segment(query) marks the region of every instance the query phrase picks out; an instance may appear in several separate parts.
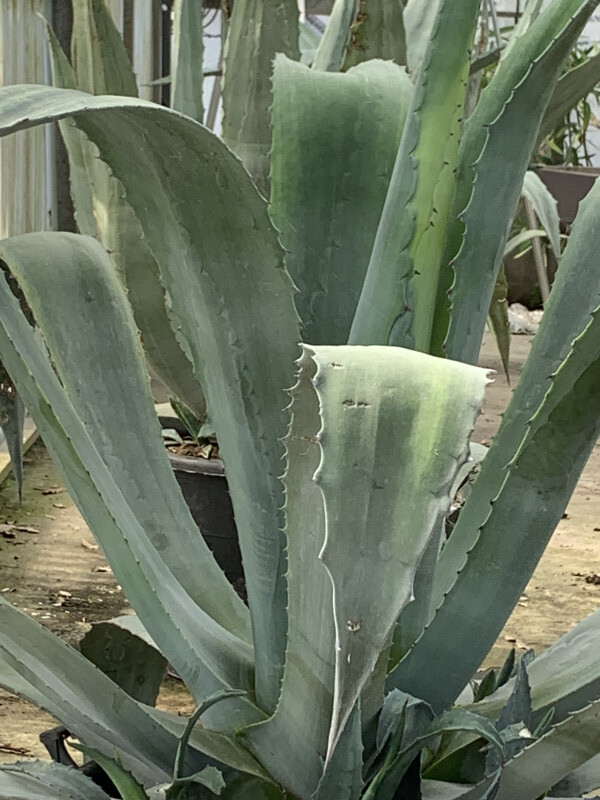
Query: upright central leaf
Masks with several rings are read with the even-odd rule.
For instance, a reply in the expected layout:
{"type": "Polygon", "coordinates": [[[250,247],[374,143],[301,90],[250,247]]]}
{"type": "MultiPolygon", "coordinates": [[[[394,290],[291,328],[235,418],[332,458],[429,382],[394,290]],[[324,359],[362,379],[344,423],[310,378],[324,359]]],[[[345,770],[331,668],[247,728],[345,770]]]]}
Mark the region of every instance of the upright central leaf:
{"type": "Polygon", "coordinates": [[[479,0],[443,0],[437,17],[428,50],[417,76],[414,98],[407,120],[362,293],[351,330],[350,344],[394,344],[413,346],[425,352],[430,351],[431,333],[448,218],[453,196],[461,119],[470,62],[469,54],[480,4],[479,0]]]}
{"type": "Polygon", "coordinates": [[[223,89],[223,139],[239,156],[254,179],[258,187],[266,197],[269,193],[269,155],[271,148],[270,110],[272,103],[272,75],[273,59],[277,53],[282,53],[295,60],[300,60],[298,8],[296,0],[237,0],[234,6],[226,43],[225,66],[223,89]]]}
{"type": "Polygon", "coordinates": [[[403,69],[389,62],[371,61],[342,74],[311,70],[280,56],[275,61],[274,82],[271,215],[287,251],[286,265],[299,291],[296,301],[303,325],[303,340],[312,344],[346,344],[352,320],[360,294],[412,93],[412,83],[403,69]]]}

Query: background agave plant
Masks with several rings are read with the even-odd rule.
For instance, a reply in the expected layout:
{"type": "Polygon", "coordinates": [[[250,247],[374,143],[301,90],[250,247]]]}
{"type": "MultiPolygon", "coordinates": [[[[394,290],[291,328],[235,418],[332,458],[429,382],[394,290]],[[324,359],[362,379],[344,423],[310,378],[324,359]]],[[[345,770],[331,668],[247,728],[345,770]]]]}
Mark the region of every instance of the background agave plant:
{"type": "MultiPolygon", "coordinates": [[[[277,57],[274,68],[270,208],[241,163],[219,139],[190,117],[129,97],[95,97],[70,88],[8,87],[0,91],[0,132],[63,119],[75,183],[91,182],[94,192],[77,217],[84,234],[30,234],[1,242],[0,256],[11,282],[0,281],[0,354],[140,620],[129,623],[173,664],[196,700],[199,710],[188,723],[126,693],[90,662],[0,598],[0,683],[54,712],[113,777],[123,797],[329,798],[537,798],[551,787],[575,798],[598,784],[599,718],[598,616],[592,616],[540,658],[489,675],[473,697],[462,695],[518,599],[562,513],[599,431],[598,275],[597,188],[583,205],[519,386],[448,542],[441,533],[488,377],[475,363],[498,269],[532,149],[561,64],[597,2],[556,0],[516,39],[469,119],[461,119],[479,2],[441,1],[413,84],[399,67],[374,60],[335,75],[277,57]],[[238,599],[204,544],[179,493],[160,439],[138,329],[148,346],[129,268],[135,263],[144,276],[138,287],[154,286],[168,334],[205,393],[227,470],[244,563],[250,609],[238,599]],[[121,265],[128,296],[105,249],[121,265]],[[22,292],[38,327],[22,313],[22,292]]],[[[2,792],[27,796],[104,797],[100,789],[75,772],[33,764],[0,769],[2,792]]],[[[347,34],[340,5],[322,53],[345,53],[347,34]]],[[[55,65],[65,84],[74,77],[56,48],[55,65]]]]}

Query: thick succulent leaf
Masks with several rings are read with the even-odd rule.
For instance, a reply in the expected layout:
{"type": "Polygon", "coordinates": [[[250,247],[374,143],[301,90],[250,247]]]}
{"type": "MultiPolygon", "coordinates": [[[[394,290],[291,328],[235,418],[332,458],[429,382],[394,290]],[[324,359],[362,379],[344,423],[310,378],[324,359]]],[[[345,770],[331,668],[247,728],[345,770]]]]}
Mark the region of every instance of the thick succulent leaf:
{"type": "MultiPolygon", "coordinates": [[[[534,724],[538,723],[547,711],[553,709],[553,721],[561,721],[571,712],[579,710],[600,695],[600,665],[597,657],[600,645],[600,611],[596,611],[580,623],[532,661],[528,666],[528,674],[531,686],[532,707],[534,712],[534,724]]],[[[491,719],[496,719],[511,693],[514,681],[509,682],[475,705],[470,708],[491,719]]]]}
{"type": "Polygon", "coordinates": [[[559,782],[549,794],[549,797],[578,797],[600,788],[600,753],[579,767],[559,782]]]}
{"type": "Polygon", "coordinates": [[[167,661],[154,647],[124,628],[109,622],[93,623],[91,630],[80,641],[80,649],[83,655],[100,669],[133,698],[147,705],[154,705],[162,682],[166,675],[167,661]]]}
{"type": "Polygon", "coordinates": [[[405,4],[404,19],[407,54],[407,64],[410,71],[415,75],[421,66],[430,42],[441,0],[431,0],[427,2],[420,0],[408,0],[405,4]]]}
{"type": "Polygon", "coordinates": [[[532,343],[531,351],[499,430],[486,457],[452,534],[442,552],[437,571],[434,607],[438,606],[455,579],[478,535],[478,531],[488,515],[491,502],[497,495],[506,476],[506,466],[515,453],[527,430],[527,426],[539,407],[551,383],[551,378],[570,351],[572,342],[580,335],[588,323],[590,315],[600,303],[600,274],[597,268],[596,255],[600,246],[600,228],[598,224],[598,203],[600,199],[599,183],[582,202],[550,294],[539,330],[532,343]]]}
{"type": "Polygon", "coordinates": [[[525,174],[522,190],[522,197],[528,199],[548,236],[555,258],[560,259],[560,220],[557,207],[557,202],[543,182],[534,171],[528,170],[525,174]]]}
{"type": "MultiPolygon", "coordinates": [[[[196,725],[192,731],[189,740],[189,746],[196,751],[196,756],[199,751],[207,756],[203,766],[209,764],[218,768],[225,764],[243,773],[254,776],[262,780],[269,781],[269,775],[249,751],[238,742],[237,738],[196,725]]],[[[177,737],[179,743],[185,732],[189,718],[176,714],[152,708],[147,708],[148,713],[162,726],[177,737]]],[[[223,704],[227,706],[227,713],[231,713],[231,701],[223,700],[223,704]]],[[[210,710],[205,716],[210,716],[210,710]]]]}
{"type": "MultiPolygon", "coordinates": [[[[389,753],[385,763],[371,784],[365,796],[365,800],[395,800],[400,782],[411,764],[424,748],[445,733],[456,731],[465,731],[473,733],[480,737],[485,738],[488,742],[501,757],[504,751],[504,746],[500,735],[488,721],[472,713],[460,709],[443,713],[434,719],[426,733],[407,743],[403,743],[399,751],[389,753]]],[[[491,780],[498,781],[498,773],[491,780]]]]}
{"type": "Polygon", "coordinates": [[[326,29],[320,41],[312,66],[314,70],[337,72],[341,70],[346,56],[346,49],[349,41],[351,28],[357,16],[359,5],[359,0],[335,0],[326,29]]]}
{"type": "Polygon", "coordinates": [[[88,778],[76,769],[52,762],[34,760],[0,766],[0,795],[7,800],[109,800],[109,796],[88,778]]]}
{"type": "Polygon", "coordinates": [[[422,800],[457,800],[469,790],[469,787],[463,785],[432,780],[423,780],[421,785],[422,793],[422,800]]]}
{"type": "MultiPolygon", "coordinates": [[[[129,308],[106,253],[95,240],[70,234],[30,234],[3,241],[0,255],[21,278],[20,285],[46,337],[45,343],[29,325],[5,281],[0,282],[2,314],[0,345],[3,358],[69,488],[91,528],[95,531],[115,574],[152,637],[199,698],[229,686],[248,686],[252,679],[252,649],[214,619],[222,619],[235,629],[245,622],[231,595],[232,590],[192,523],[180,531],[181,541],[171,536],[173,521],[158,528],[152,510],[155,500],[173,477],[161,440],[129,308]],[[191,599],[173,573],[177,570],[185,580],[199,567],[193,562],[185,566],[187,552],[178,552],[184,537],[205,570],[205,576],[228,609],[210,595],[205,599],[206,612],[191,599]],[[102,413],[114,414],[114,403],[125,398],[115,439],[109,439],[111,421],[103,428],[102,413]],[[107,338],[118,344],[118,355],[106,346],[107,338]],[[113,395],[104,402],[97,401],[110,386],[113,395]],[[135,481],[147,469],[147,486],[135,481]],[[65,382],[64,388],[59,382],[53,364],[65,382]],[[99,386],[94,373],[98,374],[107,387],[99,386]],[[88,389],[98,393],[86,402],[88,389]],[[53,363],[45,347],[50,347],[53,363]]],[[[172,497],[163,498],[183,527],[189,512],[174,482],[172,497]]],[[[204,593],[194,580],[200,598],[204,593]]],[[[156,506],[154,514],[165,513],[156,506]]]]}
{"type": "Polygon", "coordinates": [[[202,1],[196,0],[175,0],[172,37],[171,96],[171,107],[201,122],[203,121],[203,28],[204,18],[202,1]]]}
{"type": "Polygon", "coordinates": [[[113,782],[122,800],[148,800],[148,796],[145,791],[141,783],[136,779],[132,773],[123,766],[117,753],[114,757],[109,757],[94,748],[79,745],[78,749],[82,750],[88,757],[96,762],[104,771],[113,782]]]}
{"type": "Polygon", "coordinates": [[[450,295],[451,306],[449,327],[445,347],[448,357],[470,363],[477,362],[489,307],[511,222],[516,210],[523,180],[536,140],[541,119],[564,61],[597,3],[593,0],[556,0],[517,41],[511,52],[501,63],[491,83],[483,93],[474,112],[467,121],[461,146],[457,190],[452,217],[457,220],[453,225],[446,256],[449,260],[458,252],[452,264],[455,276],[450,295]]]}
{"type": "Polygon", "coordinates": [[[418,73],[411,107],[406,122],[389,189],[350,336],[351,344],[399,344],[430,352],[433,321],[447,225],[453,196],[461,120],[469,68],[469,49],[472,44],[480,4],[478,0],[444,0],[440,6],[427,55],[418,73]]]}
{"type": "Polygon", "coordinates": [[[13,384],[0,361],[0,426],[5,439],[11,461],[13,474],[16,482],[19,498],[21,497],[23,484],[23,444],[25,416],[25,409],[22,401],[17,393],[13,384]]]}
{"type": "MultiPolygon", "coordinates": [[[[158,782],[170,776],[178,744],[177,737],[150,715],[146,709],[131,698],[83,656],[9,603],[1,599],[0,604],[1,627],[0,632],[0,682],[3,687],[21,695],[44,708],[60,720],[77,738],[111,756],[117,750],[127,765],[140,779],[158,782]]],[[[188,750],[188,769],[197,770],[204,764],[195,750],[188,750]]]]}
{"type": "Polygon", "coordinates": [[[403,15],[404,9],[404,0],[359,0],[358,11],[355,21],[351,28],[344,67],[346,69],[371,59],[381,59],[393,61],[397,64],[406,64],[406,45],[403,15]]]}
{"type": "Polygon", "coordinates": [[[104,0],[73,0],[72,62],[78,87],[92,94],[110,94],[130,96],[137,96],[137,84],[125,46],[108,8],[104,0]]]}
{"type": "Polygon", "coordinates": [[[329,800],[334,797],[338,800],[360,800],[363,783],[362,771],[363,767],[363,748],[361,726],[360,706],[356,705],[353,710],[340,737],[332,757],[326,764],[322,778],[314,795],[314,800],[329,800]]]}
{"type": "Polygon", "coordinates": [[[412,92],[412,84],[403,70],[392,64],[374,60],[342,74],[313,71],[278,55],[274,72],[273,143],[271,182],[271,214],[287,252],[286,265],[299,291],[296,302],[303,324],[302,338],[309,343],[345,344],[364,279],[412,92]]]}
{"type": "Polygon", "coordinates": [[[538,136],[540,140],[551,134],[561,121],[578,102],[589,94],[600,81],[600,54],[596,54],[562,76],[557,83],[543,118],[538,136]]]}
{"type": "Polygon", "coordinates": [[[508,42],[502,53],[502,58],[505,58],[512,48],[517,40],[526,33],[541,12],[545,0],[526,0],[525,4],[517,23],[510,32],[508,42]]]}
{"type": "Polygon", "coordinates": [[[222,98],[223,102],[223,139],[240,158],[254,179],[259,190],[268,198],[269,192],[269,155],[271,148],[270,110],[272,103],[272,73],[273,59],[277,53],[282,53],[294,60],[300,60],[299,41],[299,14],[296,0],[247,0],[234,5],[229,25],[225,51],[222,98]]]}
{"type": "Polygon", "coordinates": [[[96,144],[127,192],[127,196],[160,269],[182,346],[191,358],[204,388],[226,468],[240,540],[253,623],[259,704],[274,711],[278,693],[285,650],[285,559],[281,527],[283,438],[287,430],[284,390],[292,385],[299,334],[291,281],[283,266],[283,252],[263,201],[243,167],[212,133],[195,122],[164,108],[129,98],[97,98],[79,93],[27,86],[2,89],[0,124],[5,132],[70,115],[96,144]],[[172,159],[171,152],[187,153],[186,159],[172,159]]]}
{"type": "Polygon", "coordinates": [[[312,384],[316,366],[306,351],[300,361],[301,370],[297,384],[291,391],[292,423],[286,440],[287,467],[284,479],[286,490],[285,510],[288,566],[288,642],[284,675],[277,710],[269,720],[246,730],[241,738],[276,780],[302,798],[310,798],[316,789],[323,771],[323,755],[326,751],[332,711],[335,668],[335,634],[331,580],[319,557],[325,537],[325,513],[322,494],[312,479],[319,465],[321,455],[317,437],[320,429],[319,403],[312,384]]]}
{"type": "Polygon", "coordinates": [[[581,336],[574,342],[571,352],[552,379],[552,385],[531,424],[529,431],[517,453],[506,469],[504,481],[489,510],[463,568],[423,635],[391,675],[389,683],[426,700],[438,712],[454,701],[480,664],[503,627],[532,573],[562,515],[581,472],[600,433],[600,356],[597,345],[600,335],[600,314],[596,313],[581,336]],[[443,641],[444,660],[434,658],[440,647],[443,641]]]}
{"type": "MultiPolygon", "coordinates": [[[[496,800],[536,800],[568,774],[597,754],[600,750],[600,701],[596,701],[552,728],[547,734],[535,741],[514,758],[507,762],[502,769],[496,800]]],[[[479,800],[482,796],[481,792],[486,786],[487,781],[464,794],[464,800],[479,800]]]]}
{"type": "Polygon", "coordinates": [[[290,797],[286,792],[279,787],[255,777],[240,776],[228,784],[220,796],[221,800],[286,800],[290,797]]]}
{"type": "MultiPolygon", "coordinates": [[[[182,402],[200,418],[205,415],[206,407],[202,391],[192,369],[192,365],[182,349],[171,326],[166,308],[164,291],[159,279],[158,267],[137,220],[125,200],[123,187],[110,173],[109,168],[98,157],[97,149],[69,119],[58,122],[68,152],[71,190],[79,232],[99,238],[111,254],[120,275],[128,290],[129,298],[149,362],[157,375],[182,402]]],[[[60,88],[77,89],[77,79],[54,34],[48,29],[54,85],[60,88]]],[[[100,77],[90,76],[90,82],[104,84],[115,76],[101,73],[100,77]]],[[[112,94],[119,94],[119,84],[112,79],[106,90],[112,94]]],[[[101,50],[102,59],[99,70],[105,62],[110,63],[109,54],[101,50]]]]}
{"type": "Polygon", "coordinates": [[[333,583],[336,632],[336,675],[329,753],[333,748],[391,632],[399,613],[411,598],[415,571],[432,533],[438,529],[450,503],[449,493],[455,474],[467,457],[469,436],[486,384],[485,372],[399,348],[323,347],[314,348],[318,370],[314,382],[321,409],[322,426],[319,438],[323,457],[315,478],[323,492],[326,516],[326,537],[321,556],[333,583]]]}

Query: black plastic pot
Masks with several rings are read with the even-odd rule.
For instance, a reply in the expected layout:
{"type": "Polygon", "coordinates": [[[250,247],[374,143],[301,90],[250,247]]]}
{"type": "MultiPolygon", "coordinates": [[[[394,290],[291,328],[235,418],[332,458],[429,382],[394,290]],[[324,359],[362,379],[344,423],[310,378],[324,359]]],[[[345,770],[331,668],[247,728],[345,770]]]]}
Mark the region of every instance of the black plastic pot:
{"type": "Polygon", "coordinates": [[[217,561],[231,583],[235,584],[244,578],[237,531],[234,519],[233,511],[222,461],[215,459],[206,459],[176,455],[169,452],[169,458],[182,492],[194,518],[217,561]]]}

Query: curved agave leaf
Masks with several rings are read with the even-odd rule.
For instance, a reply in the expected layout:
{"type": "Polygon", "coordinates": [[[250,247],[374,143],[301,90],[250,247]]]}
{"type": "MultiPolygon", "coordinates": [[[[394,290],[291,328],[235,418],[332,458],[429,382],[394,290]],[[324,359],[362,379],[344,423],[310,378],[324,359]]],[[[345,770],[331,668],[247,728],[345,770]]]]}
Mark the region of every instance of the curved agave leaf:
{"type": "Polygon", "coordinates": [[[597,268],[596,254],[600,244],[600,233],[597,222],[600,196],[600,184],[596,184],[582,203],[555,279],[540,328],[533,341],[531,351],[501,425],[452,534],[442,552],[437,571],[434,607],[438,606],[454,581],[478,535],[478,531],[488,515],[491,502],[497,495],[506,476],[506,466],[517,450],[532,420],[552,382],[551,377],[569,354],[573,340],[580,336],[587,325],[591,314],[600,303],[600,275],[597,268]]]}
{"type": "Polygon", "coordinates": [[[536,173],[529,169],[525,174],[521,195],[530,201],[544,230],[547,234],[556,259],[560,259],[560,221],[556,200],[536,173]]]}
{"type": "MultiPolygon", "coordinates": [[[[446,712],[435,718],[424,734],[407,743],[403,743],[399,751],[389,753],[383,766],[369,787],[364,800],[395,800],[399,784],[411,763],[417,758],[424,747],[445,733],[456,731],[476,733],[479,737],[485,738],[502,759],[504,751],[504,744],[498,731],[486,720],[473,713],[460,709],[446,712]]],[[[493,787],[500,779],[500,771],[497,771],[488,782],[493,787]]],[[[493,800],[495,794],[491,793],[488,800],[493,800]]]]}
{"type": "Polygon", "coordinates": [[[107,256],[95,240],[70,234],[30,234],[3,241],[0,255],[20,278],[20,285],[46,337],[45,343],[30,327],[5,281],[0,282],[2,317],[0,341],[2,356],[29,408],[49,450],[64,472],[66,484],[102,545],[113,570],[151,635],[188,683],[192,692],[201,697],[223,688],[248,686],[252,679],[252,648],[229,631],[228,627],[244,631],[245,617],[237,611],[239,601],[203,541],[181,496],[162,444],[130,310],[107,256]],[[220,599],[207,593],[200,607],[187,594],[182,583],[191,583],[201,603],[204,595],[197,580],[198,563],[203,565],[206,582],[220,599]],[[177,542],[167,534],[175,520],[180,528],[177,542]],[[107,344],[106,335],[118,345],[118,358],[107,344]],[[65,383],[60,385],[53,364],[65,383]],[[186,553],[180,550],[185,536],[186,553]],[[145,475],[145,485],[138,480],[145,475]]]}
{"type": "Polygon", "coordinates": [[[299,335],[292,283],[283,266],[283,253],[263,200],[240,163],[211,132],[188,118],[152,104],[129,98],[101,98],[64,90],[27,86],[0,89],[0,132],[4,133],[67,116],[74,117],[127,190],[127,201],[133,209],[161,271],[181,345],[192,360],[206,394],[226,468],[240,540],[252,617],[257,669],[257,694],[261,708],[275,710],[285,651],[285,560],[281,513],[284,497],[280,480],[287,415],[284,411],[284,389],[293,385],[293,362],[297,358],[299,335]],[[257,326],[255,308],[261,308],[261,324],[257,326]]]}
{"type": "MultiPolygon", "coordinates": [[[[523,179],[534,147],[541,119],[560,71],[563,62],[597,4],[597,0],[556,0],[517,41],[511,52],[501,63],[491,83],[483,93],[475,110],[466,123],[461,148],[452,226],[445,259],[452,262],[454,281],[450,294],[450,321],[444,346],[448,357],[476,364],[494,287],[509,230],[518,202],[523,179]]],[[[440,345],[447,333],[438,324],[436,336],[440,345]]]]}
{"type": "Polygon", "coordinates": [[[402,68],[376,60],[342,74],[312,71],[279,55],[274,63],[273,144],[271,178],[271,216],[287,252],[286,265],[299,291],[296,302],[302,320],[304,340],[311,343],[345,344],[361,290],[412,92],[412,85],[402,68]]]}
{"type": "MultiPolygon", "coordinates": [[[[518,755],[506,763],[502,770],[496,800],[536,800],[568,774],[597,754],[600,750],[600,699],[553,727],[550,731],[527,747],[518,755]]],[[[464,794],[464,800],[480,800],[482,793],[488,782],[487,781],[464,794]]]]}
{"type": "Polygon", "coordinates": [[[557,797],[558,795],[572,797],[582,796],[600,788],[600,755],[597,755],[579,767],[559,782],[549,794],[549,797],[557,797]]]}
{"type": "MultiPolygon", "coordinates": [[[[600,693],[600,666],[597,658],[600,639],[600,610],[585,619],[532,661],[528,668],[535,725],[552,708],[554,721],[562,721],[568,714],[580,709],[597,698],[600,693]]],[[[510,681],[470,709],[490,719],[496,719],[511,693],[515,681],[510,681]]]]}
{"type": "Polygon", "coordinates": [[[454,701],[485,657],[521,594],[560,519],[583,468],[600,432],[600,356],[597,345],[600,335],[600,308],[595,314],[552,380],[552,385],[531,423],[529,431],[515,456],[506,469],[503,482],[462,569],[428,627],[390,677],[390,686],[398,687],[427,701],[438,712],[454,701]],[[444,643],[444,660],[436,659],[440,642],[444,643]]]}
{"type": "MultiPolygon", "coordinates": [[[[158,266],[143,236],[142,230],[125,199],[123,186],[111,174],[106,164],[99,159],[97,149],[69,119],[58,122],[68,152],[71,188],[79,232],[100,238],[111,254],[121,278],[127,287],[129,301],[132,306],[149,362],[158,376],[180,400],[200,419],[206,415],[206,405],[201,388],[193,373],[192,365],[179,344],[171,325],[165,303],[165,293],[160,281],[158,266]]],[[[60,88],[77,89],[77,78],[51,29],[48,28],[54,85],[60,88]]],[[[119,85],[111,72],[104,74],[105,64],[110,65],[110,52],[102,48],[100,65],[92,61],[90,68],[100,70],[100,79],[94,74],[82,77],[83,84],[104,85],[108,82],[108,92],[119,95],[119,85]]],[[[89,33],[84,33],[84,45],[89,33]]]]}
{"type": "Polygon", "coordinates": [[[109,796],[89,778],[75,769],[52,762],[34,760],[0,766],[0,795],[10,800],[77,800],[109,800],[109,796]]]}
{"type": "Polygon", "coordinates": [[[578,102],[586,97],[600,81],[600,54],[596,54],[561,77],[556,86],[543,118],[538,136],[540,140],[551,134],[561,121],[578,102]]]}
{"type": "Polygon", "coordinates": [[[269,197],[269,155],[271,148],[270,108],[272,104],[272,64],[276,53],[283,53],[294,60],[300,61],[299,38],[299,14],[296,0],[248,0],[233,6],[225,48],[223,86],[223,139],[240,158],[254,179],[257,186],[264,196],[269,197]]]}
{"type": "MultiPolygon", "coordinates": [[[[140,779],[154,783],[168,779],[171,774],[178,743],[178,737],[150,715],[148,709],[136,702],[84,657],[42,626],[4,600],[0,598],[0,685],[28,699],[53,714],[78,738],[112,757],[116,749],[126,764],[140,779]]],[[[194,748],[188,751],[187,770],[197,771],[206,761],[194,748]]]]}
{"type": "Polygon", "coordinates": [[[265,765],[276,780],[308,800],[316,789],[322,774],[322,754],[326,751],[333,703],[335,633],[331,580],[319,557],[324,538],[325,514],[322,493],[312,479],[319,465],[321,454],[317,438],[320,427],[318,399],[312,387],[316,366],[306,351],[299,362],[300,372],[297,385],[290,391],[292,420],[286,441],[287,467],[284,479],[286,490],[285,510],[288,566],[288,642],[282,687],[275,714],[265,722],[247,729],[241,735],[242,741],[265,765]]]}
{"type": "Polygon", "coordinates": [[[461,120],[469,68],[469,49],[472,43],[480,4],[478,0],[444,0],[440,6],[427,55],[418,73],[413,100],[406,122],[391,181],[349,340],[351,344],[392,344],[415,347],[425,352],[431,352],[431,333],[447,226],[453,197],[461,120]]]}

